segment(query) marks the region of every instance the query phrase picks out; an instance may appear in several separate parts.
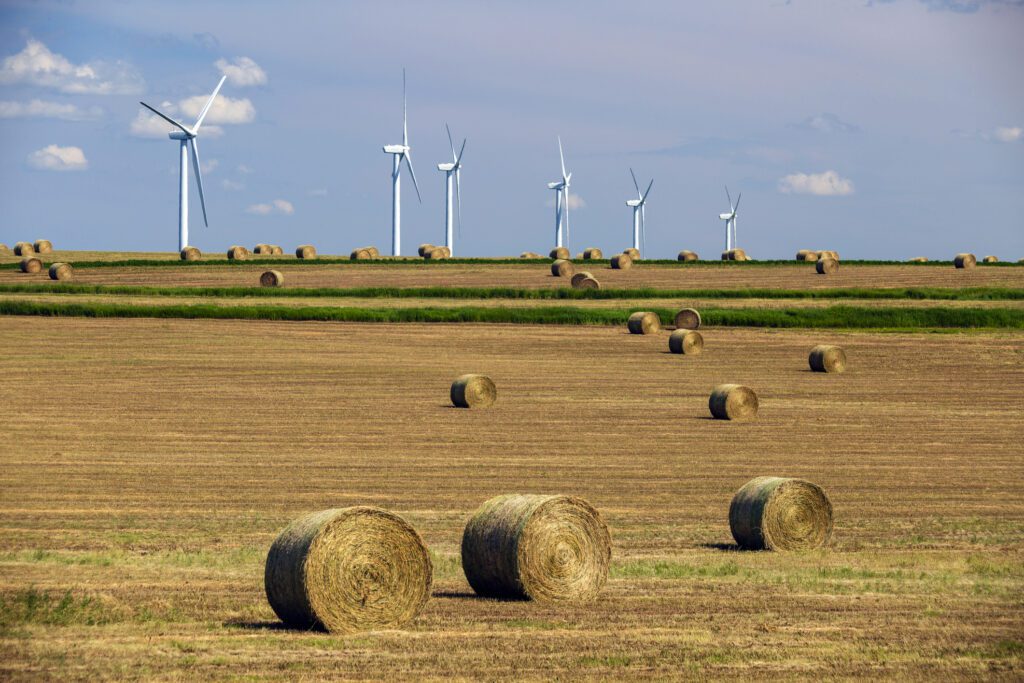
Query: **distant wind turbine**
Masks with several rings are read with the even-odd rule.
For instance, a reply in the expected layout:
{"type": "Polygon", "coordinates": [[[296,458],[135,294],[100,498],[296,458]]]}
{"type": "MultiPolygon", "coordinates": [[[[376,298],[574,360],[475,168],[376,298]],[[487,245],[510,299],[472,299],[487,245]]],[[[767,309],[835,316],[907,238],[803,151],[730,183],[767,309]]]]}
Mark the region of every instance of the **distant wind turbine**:
{"type": "Polygon", "coordinates": [[[226,79],[226,74],[221,79],[207,102],[201,111],[194,125],[190,128],[171,118],[144,102],[139,103],[180,130],[168,133],[170,139],[180,141],[179,194],[179,252],[189,246],[188,225],[188,160],[190,147],[193,167],[195,171],[200,200],[204,218],[204,224],[208,227],[198,148],[198,134],[202,123],[226,79]]]}
{"type": "Polygon", "coordinates": [[[548,188],[556,191],[555,216],[555,247],[563,247],[563,225],[566,244],[569,238],[569,222],[568,218],[569,208],[569,194],[570,182],[572,173],[567,173],[566,170],[562,146],[559,135],[558,140],[562,175],[561,180],[548,183],[548,188]]]}
{"type": "Polygon", "coordinates": [[[405,70],[403,67],[403,142],[399,145],[384,145],[383,152],[393,155],[393,169],[392,173],[393,187],[393,204],[392,255],[401,256],[401,209],[400,182],[401,164],[404,159],[409,169],[419,201],[422,202],[411,159],[411,149],[408,143],[407,107],[406,94],[406,77],[405,70]]]}
{"type": "Polygon", "coordinates": [[[726,221],[726,242],[725,250],[728,251],[737,248],[736,229],[736,222],[738,209],[742,194],[739,195],[735,205],[733,205],[727,186],[725,188],[730,207],[730,212],[726,213],[720,213],[719,219],[726,221]]]}
{"type": "Polygon", "coordinates": [[[644,248],[641,252],[646,251],[645,238],[645,204],[653,183],[653,178],[647,189],[641,194],[637,180],[632,168],[629,169],[637,192],[638,199],[629,200],[625,203],[633,209],[633,248],[639,250],[641,245],[641,235],[643,235],[644,248]]]}
{"type": "Polygon", "coordinates": [[[454,187],[458,208],[458,217],[460,236],[462,223],[461,210],[460,177],[462,162],[462,157],[466,143],[465,138],[460,151],[456,154],[450,130],[446,123],[446,129],[454,162],[438,164],[437,169],[446,173],[446,238],[445,245],[454,256],[453,235],[453,174],[454,176],[454,187]]]}

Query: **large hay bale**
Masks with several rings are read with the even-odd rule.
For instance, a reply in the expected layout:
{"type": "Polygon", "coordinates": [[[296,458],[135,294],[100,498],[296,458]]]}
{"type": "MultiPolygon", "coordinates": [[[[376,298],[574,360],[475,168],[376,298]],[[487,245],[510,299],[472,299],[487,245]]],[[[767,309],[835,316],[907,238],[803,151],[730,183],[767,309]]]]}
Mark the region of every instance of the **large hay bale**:
{"type": "Polygon", "coordinates": [[[201,252],[198,248],[191,246],[186,246],[180,253],[180,259],[184,261],[196,261],[201,260],[202,256],[201,252]]]}
{"type": "Polygon", "coordinates": [[[805,480],[779,477],[757,477],[746,484],[733,496],[729,511],[730,529],[735,540],[743,548],[754,550],[808,550],[820,547],[829,541],[833,526],[832,505],[824,491],[818,486],[805,480]]]}
{"type": "Polygon", "coordinates": [[[245,260],[248,256],[248,250],[242,246],[234,245],[227,250],[227,258],[230,260],[245,260]]]}
{"type": "Polygon", "coordinates": [[[20,256],[32,256],[35,252],[34,244],[27,242],[17,242],[14,247],[14,254],[20,256]]]}
{"type": "Polygon", "coordinates": [[[13,254],[12,250],[5,244],[0,243],[0,255],[9,256],[13,254]]]}
{"type": "MultiPolygon", "coordinates": [[[[378,248],[374,246],[369,246],[365,248],[368,250],[372,259],[380,259],[380,253],[378,248]]],[[[450,257],[450,252],[449,255],[450,257]]]]}
{"type": "Polygon", "coordinates": [[[914,257],[910,259],[909,260],[910,263],[923,263],[928,262],[929,259],[926,257],[920,256],[918,257],[914,257]]]}
{"type": "Polygon", "coordinates": [[[350,254],[350,260],[367,260],[372,258],[371,252],[367,248],[360,247],[353,250],[350,254]]]}
{"type": "Polygon", "coordinates": [[[297,519],[284,529],[271,546],[265,565],[265,590],[270,605],[282,621],[295,628],[308,629],[321,626],[332,632],[346,633],[403,627],[418,614],[429,598],[432,579],[432,565],[428,551],[417,531],[398,515],[376,507],[359,506],[316,512],[297,519]]]}
{"type": "Polygon", "coordinates": [[[31,274],[39,273],[42,269],[42,262],[38,257],[30,256],[22,259],[19,265],[21,272],[31,274]]]}
{"type": "Polygon", "coordinates": [[[626,270],[632,266],[632,260],[628,255],[623,253],[624,254],[618,254],[612,257],[610,263],[612,269],[626,270]]]}
{"type": "Polygon", "coordinates": [[[586,277],[579,281],[579,283],[575,286],[579,289],[600,289],[601,287],[599,282],[596,278],[592,277],[586,277]]]}
{"type": "Polygon", "coordinates": [[[284,281],[283,274],[276,270],[269,270],[262,273],[259,280],[261,287],[278,287],[282,286],[284,281]]]}
{"type": "Polygon", "coordinates": [[[593,248],[588,248],[583,251],[583,259],[588,260],[598,260],[603,259],[603,253],[601,249],[591,247],[593,248]]]}
{"type": "Polygon", "coordinates": [[[417,252],[420,257],[425,257],[427,253],[436,247],[432,244],[428,243],[424,243],[419,245],[417,252]]]}
{"type": "Polygon", "coordinates": [[[579,287],[579,283],[584,279],[593,278],[593,276],[590,272],[586,271],[578,271],[573,274],[571,278],[571,283],[572,287],[577,288],[579,287]]]}
{"type": "Polygon", "coordinates": [[[598,511],[581,498],[558,495],[506,494],[490,499],[476,511],[465,527],[461,547],[462,565],[466,578],[477,594],[487,597],[528,599],[551,603],[584,603],[593,601],[606,583],[611,556],[610,534],[598,511]]]}
{"type": "Polygon", "coordinates": [[[448,258],[448,253],[444,247],[436,247],[425,253],[425,258],[428,260],[440,260],[448,258]]]}
{"type": "Polygon", "coordinates": [[[759,405],[757,395],[751,388],[736,384],[721,384],[714,388],[709,399],[709,408],[711,413],[716,419],[735,420],[748,420],[756,417],[759,405]]]}
{"type": "Polygon", "coordinates": [[[966,269],[975,267],[977,262],[975,255],[971,253],[959,253],[954,258],[954,264],[956,269],[966,269]]]}
{"type": "Polygon", "coordinates": [[[51,280],[59,281],[72,279],[73,273],[73,269],[71,265],[67,263],[60,262],[51,264],[48,270],[48,275],[51,280]]]}
{"type": "Polygon", "coordinates": [[[633,248],[624,249],[622,253],[630,257],[631,260],[636,261],[641,260],[640,250],[633,248]]]}
{"type": "Polygon", "coordinates": [[[317,254],[315,247],[312,245],[299,245],[296,249],[295,253],[297,258],[307,260],[316,258],[317,254]]]}
{"type": "Polygon", "coordinates": [[[839,262],[840,258],[838,252],[833,250],[824,250],[818,252],[818,258],[828,257],[839,262]]]}
{"type": "Polygon", "coordinates": [[[570,259],[570,253],[568,249],[564,247],[556,247],[550,251],[549,256],[552,259],[562,259],[566,260],[570,259]]]}
{"type": "Polygon", "coordinates": [[[52,253],[53,249],[52,243],[49,240],[41,239],[35,241],[33,245],[35,252],[40,254],[47,253],[52,253]]]}
{"type": "Polygon", "coordinates": [[[562,277],[570,277],[574,274],[575,270],[574,266],[572,262],[564,259],[557,259],[551,264],[550,269],[553,276],[562,277]]]}
{"type": "Polygon", "coordinates": [[[699,260],[699,255],[695,252],[687,250],[683,250],[678,253],[677,260],[681,262],[688,262],[695,261],[699,260]]]}
{"type": "Polygon", "coordinates": [[[464,408],[484,408],[493,405],[497,397],[496,385],[488,376],[480,374],[467,374],[459,377],[451,384],[450,397],[454,406],[464,408]]]}
{"type": "Polygon", "coordinates": [[[677,329],[672,332],[669,338],[669,348],[671,352],[675,354],[698,355],[703,351],[704,343],[702,335],[698,331],[687,329],[677,329]]]}
{"type": "Polygon", "coordinates": [[[837,373],[841,373],[845,371],[847,363],[847,358],[845,352],[841,347],[833,345],[816,345],[810,352],[808,361],[811,369],[816,372],[837,373]]]}
{"type": "Polygon", "coordinates": [[[278,245],[271,245],[271,255],[277,256],[279,255],[283,255],[283,248],[278,245]]]}
{"type": "Polygon", "coordinates": [[[630,315],[627,322],[628,331],[632,334],[654,334],[661,330],[661,321],[656,312],[647,312],[635,312],[630,315]]]}
{"type": "Polygon", "coordinates": [[[836,260],[828,256],[822,256],[816,263],[816,272],[819,274],[829,275],[837,273],[839,268],[839,262],[836,260]]]}
{"type": "Polygon", "coordinates": [[[675,315],[674,324],[677,329],[686,329],[695,330],[699,328],[701,324],[701,316],[697,310],[690,308],[683,308],[675,315]]]}
{"type": "Polygon", "coordinates": [[[982,260],[983,263],[995,263],[999,262],[998,256],[993,255],[985,255],[982,260]]]}

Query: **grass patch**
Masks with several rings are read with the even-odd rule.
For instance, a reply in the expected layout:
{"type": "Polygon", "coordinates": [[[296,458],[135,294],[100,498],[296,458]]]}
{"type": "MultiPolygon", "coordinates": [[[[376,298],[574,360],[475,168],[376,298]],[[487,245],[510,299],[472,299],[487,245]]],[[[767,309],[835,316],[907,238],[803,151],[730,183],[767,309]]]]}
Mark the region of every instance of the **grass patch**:
{"type": "Polygon", "coordinates": [[[109,623],[118,620],[109,608],[96,598],[89,596],[74,596],[70,590],[61,594],[38,590],[34,587],[12,593],[0,595],[0,634],[20,626],[31,625],[65,626],[74,625],[97,625],[109,623]]]}
{"type": "Polygon", "coordinates": [[[664,560],[641,560],[618,565],[612,565],[609,572],[611,578],[645,578],[674,579],[704,577],[721,577],[734,576],[740,573],[740,566],[734,560],[711,565],[694,565],[664,560]]]}

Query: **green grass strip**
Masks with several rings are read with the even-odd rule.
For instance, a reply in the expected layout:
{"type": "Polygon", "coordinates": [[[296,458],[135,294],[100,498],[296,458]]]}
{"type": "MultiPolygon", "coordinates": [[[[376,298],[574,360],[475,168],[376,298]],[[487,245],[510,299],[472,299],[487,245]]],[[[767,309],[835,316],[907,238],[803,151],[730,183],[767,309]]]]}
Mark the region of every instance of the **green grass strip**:
{"type": "MultiPolygon", "coordinates": [[[[375,309],[362,307],[346,307],[222,306],[200,304],[139,305],[116,303],[35,302],[31,301],[0,300],[0,314],[15,315],[86,317],[220,319],[418,323],[496,323],[586,325],[622,325],[634,309],[601,309],[554,306],[527,308],[484,307],[375,309]]],[[[932,308],[921,309],[834,306],[820,309],[707,309],[701,312],[706,325],[787,328],[908,329],[937,328],[991,328],[1024,329],[1024,311],[1008,309],[932,308]]],[[[666,309],[654,309],[664,321],[671,321],[675,311],[666,309]]]]}

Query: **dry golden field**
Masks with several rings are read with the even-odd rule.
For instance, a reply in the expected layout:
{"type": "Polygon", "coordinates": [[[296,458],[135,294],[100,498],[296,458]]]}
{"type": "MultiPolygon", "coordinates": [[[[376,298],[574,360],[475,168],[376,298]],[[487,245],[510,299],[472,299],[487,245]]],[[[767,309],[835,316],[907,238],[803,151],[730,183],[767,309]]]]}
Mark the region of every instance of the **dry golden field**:
{"type": "MultiPolygon", "coordinates": [[[[1021,333],[897,334],[705,329],[706,353],[687,358],[667,354],[667,335],[630,336],[622,328],[483,325],[397,325],[165,320],[103,320],[0,317],[0,397],[7,435],[0,444],[0,678],[316,679],[757,678],[1019,678],[1024,664],[1024,454],[1024,337],[1021,333]],[[272,538],[289,520],[307,511],[358,503],[381,505],[402,514],[420,530],[435,556],[434,598],[407,630],[339,636],[280,629],[262,591],[262,563],[272,538]],[[596,604],[570,608],[476,599],[461,574],[457,551],[463,524],[478,504],[499,492],[581,494],[602,511],[614,537],[612,580],[596,604]],[[731,494],[749,479],[762,473],[805,477],[824,486],[836,507],[836,533],[829,549],[799,554],[736,551],[726,521],[731,494]],[[707,393],[723,380],[747,383],[761,393],[761,417],[750,424],[709,420],[707,393]],[[485,371],[499,384],[499,404],[487,411],[455,410],[448,405],[448,386],[456,374],[485,371]],[[809,373],[806,353],[819,341],[842,344],[852,367],[844,376],[809,373]]],[[[375,277],[373,270],[316,268],[326,279],[348,274],[375,277]]],[[[949,280],[964,275],[949,269],[913,268],[949,280]]],[[[407,268],[386,272],[399,276],[451,271],[407,268]]],[[[242,277],[245,271],[208,269],[194,274],[242,277]]],[[[1016,273],[1017,269],[978,269],[967,276],[1016,273]]]]}

